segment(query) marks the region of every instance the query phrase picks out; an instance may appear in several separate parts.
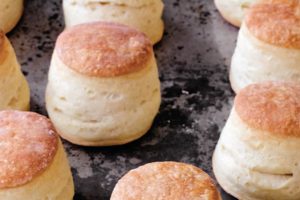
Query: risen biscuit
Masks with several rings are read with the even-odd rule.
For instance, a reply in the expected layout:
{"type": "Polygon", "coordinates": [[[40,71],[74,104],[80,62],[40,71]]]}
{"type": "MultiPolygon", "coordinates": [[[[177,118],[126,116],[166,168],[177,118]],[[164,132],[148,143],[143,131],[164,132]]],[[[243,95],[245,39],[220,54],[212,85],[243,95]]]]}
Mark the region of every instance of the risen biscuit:
{"type": "Polygon", "coordinates": [[[213,158],[213,167],[215,175],[220,185],[229,193],[239,199],[248,200],[274,199],[279,200],[300,200],[300,159],[299,155],[300,143],[300,86],[294,83],[274,82],[266,82],[251,85],[241,90],[237,95],[234,102],[234,106],[227,122],[223,130],[215,151],[213,158]]]}
{"type": "Polygon", "coordinates": [[[190,200],[221,200],[220,194],[218,192],[215,185],[210,177],[200,169],[191,165],[173,162],[154,162],[140,167],[129,172],[117,183],[111,197],[111,200],[141,200],[139,199],[148,200],[181,200],[185,199],[190,200]]]}
{"type": "Polygon", "coordinates": [[[72,177],[69,165],[62,145],[50,121],[46,118],[37,114],[28,112],[12,111],[2,111],[0,114],[0,164],[0,199],[11,200],[23,199],[38,200],[44,199],[61,200],[72,200],[74,193],[74,189],[72,177]]]}
{"type": "Polygon", "coordinates": [[[0,7],[0,29],[1,29],[6,33],[12,30],[18,22],[23,12],[23,0],[1,0],[0,7]]]}
{"type": "Polygon", "coordinates": [[[158,77],[157,67],[150,40],[143,34],[135,30],[125,26],[116,24],[98,22],[94,23],[84,24],[72,27],[63,32],[58,38],[52,60],[49,73],[49,80],[46,93],[46,102],[49,115],[62,137],[73,143],[90,146],[98,146],[117,145],[127,143],[140,137],[146,133],[151,126],[152,122],[158,111],[160,103],[160,83],[158,77]]]}
{"type": "Polygon", "coordinates": [[[239,35],[236,49],[232,59],[230,75],[231,84],[234,91],[237,92],[244,87],[250,84],[268,80],[281,80],[292,81],[300,83],[300,32],[298,27],[300,26],[300,12],[299,1],[274,0],[267,3],[255,4],[249,11],[239,33],[239,35]]]}
{"type": "Polygon", "coordinates": [[[0,94],[1,92],[0,99],[0,110],[7,109],[28,110],[29,106],[30,96],[29,87],[25,78],[22,73],[13,48],[8,40],[2,31],[0,29],[0,94]]]}
{"type": "Polygon", "coordinates": [[[215,0],[215,4],[217,8],[226,21],[227,21],[233,25],[239,27],[240,27],[244,18],[246,11],[255,3],[261,1],[259,0],[215,0]]]}
{"type": "Polygon", "coordinates": [[[65,19],[65,23],[67,27],[83,23],[101,21],[113,22],[123,24],[135,28],[144,33],[150,38],[153,44],[158,42],[162,38],[163,32],[164,27],[162,19],[163,8],[163,4],[161,0],[64,0],[63,3],[64,13],[65,19]]]}

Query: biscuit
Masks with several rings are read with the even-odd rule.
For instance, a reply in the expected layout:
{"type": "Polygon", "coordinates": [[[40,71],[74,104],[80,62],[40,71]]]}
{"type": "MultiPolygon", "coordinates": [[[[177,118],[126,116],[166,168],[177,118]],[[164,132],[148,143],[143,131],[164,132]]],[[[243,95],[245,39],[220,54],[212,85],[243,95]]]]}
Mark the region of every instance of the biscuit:
{"type": "Polygon", "coordinates": [[[299,155],[300,141],[300,86],[294,83],[280,82],[265,82],[250,85],[240,91],[235,98],[234,105],[231,113],[222,132],[213,157],[213,170],[217,180],[224,190],[239,199],[248,200],[274,199],[279,200],[295,200],[300,199],[300,159],[299,155]]]}
{"type": "Polygon", "coordinates": [[[150,40],[142,33],[123,25],[108,23],[97,22],[74,26],[63,32],[58,38],[54,52],[49,72],[49,79],[46,94],[46,106],[50,117],[62,137],[73,143],[88,146],[104,146],[125,144],[134,140],[145,134],[149,129],[159,109],[161,99],[160,90],[160,84],[156,62],[150,40]]]}
{"type": "Polygon", "coordinates": [[[30,94],[29,87],[27,82],[24,76],[21,71],[20,66],[17,60],[14,50],[9,41],[2,31],[0,31],[0,90],[1,94],[0,99],[0,110],[8,109],[25,110],[29,110],[30,94]]]}
{"type": "Polygon", "coordinates": [[[236,92],[250,84],[266,81],[290,81],[300,83],[300,70],[299,66],[300,60],[300,31],[296,28],[300,26],[300,5],[299,1],[289,0],[274,0],[263,3],[256,4],[249,9],[244,22],[240,30],[236,48],[232,60],[230,72],[230,80],[232,88],[236,92]]]}
{"type": "Polygon", "coordinates": [[[210,177],[200,169],[191,165],[174,162],[155,162],[153,163],[147,164],[136,169],[132,170],[119,180],[112,193],[111,200],[138,200],[136,199],[151,200],[157,199],[164,200],[183,200],[181,199],[196,200],[202,199],[211,200],[221,200],[221,196],[217,190],[215,185],[210,177]]]}
{"type": "Polygon", "coordinates": [[[37,114],[29,112],[13,111],[1,111],[0,114],[0,164],[0,199],[10,200],[23,199],[39,200],[43,199],[62,200],[72,200],[74,193],[74,187],[71,173],[67,158],[59,138],[52,124],[47,118],[37,114]]]}
{"type": "Polygon", "coordinates": [[[6,33],[10,32],[16,25],[20,19],[22,15],[23,11],[23,0],[1,0],[0,9],[0,29],[2,30],[6,33]]]}
{"type": "Polygon", "coordinates": [[[90,22],[102,21],[118,23],[126,25],[135,28],[144,33],[150,38],[153,44],[154,44],[161,40],[162,36],[163,36],[164,26],[162,18],[163,8],[164,6],[162,0],[63,0],[63,6],[66,26],[68,27],[79,24],[90,22]]]}

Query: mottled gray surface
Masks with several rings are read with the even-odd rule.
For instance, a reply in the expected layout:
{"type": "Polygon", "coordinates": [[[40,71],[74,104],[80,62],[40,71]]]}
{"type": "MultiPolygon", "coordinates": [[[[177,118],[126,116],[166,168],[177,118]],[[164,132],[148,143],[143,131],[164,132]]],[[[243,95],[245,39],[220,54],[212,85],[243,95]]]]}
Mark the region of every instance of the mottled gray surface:
{"type": "MultiPolygon", "coordinates": [[[[148,162],[173,160],[190,163],[200,167],[212,175],[211,162],[212,153],[222,128],[229,113],[231,107],[233,96],[228,79],[228,66],[234,47],[237,33],[237,29],[224,22],[214,7],[212,0],[165,0],[166,7],[164,17],[166,30],[163,41],[155,47],[162,85],[163,100],[160,111],[152,128],[147,135],[135,142],[124,146],[111,148],[85,148],[73,145],[65,142],[76,186],[76,194],[75,199],[90,200],[97,199],[108,200],[116,181],[129,170],[148,162]]],[[[30,83],[31,89],[32,110],[46,115],[44,103],[44,92],[47,80],[47,73],[51,55],[57,35],[63,30],[63,19],[60,0],[27,0],[24,16],[16,29],[8,35],[14,46],[23,71],[30,83]]],[[[223,194],[225,200],[234,199],[223,194]]]]}

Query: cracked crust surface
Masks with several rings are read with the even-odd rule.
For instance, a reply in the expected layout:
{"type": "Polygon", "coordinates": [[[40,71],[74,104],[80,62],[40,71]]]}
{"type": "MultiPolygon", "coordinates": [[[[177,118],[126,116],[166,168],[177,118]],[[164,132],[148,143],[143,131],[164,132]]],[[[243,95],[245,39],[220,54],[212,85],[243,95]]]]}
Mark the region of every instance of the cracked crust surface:
{"type": "Polygon", "coordinates": [[[51,163],[57,151],[58,145],[58,136],[51,122],[45,117],[35,113],[30,112],[10,111],[1,111],[0,116],[0,189],[16,187],[25,184],[43,172],[51,163]]]}
{"type": "Polygon", "coordinates": [[[296,84],[292,83],[282,82],[265,82],[263,83],[253,84],[241,90],[237,95],[234,103],[235,109],[239,117],[247,124],[251,127],[277,135],[285,136],[289,136],[300,137],[300,86],[296,84]]]}
{"type": "Polygon", "coordinates": [[[100,22],[83,24],[71,27],[65,30],[59,37],[57,41],[55,50],[58,56],[64,64],[78,73],[89,76],[104,77],[110,77],[119,76],[135,72],[140,70],[147,66],[147,64],[153,56],[153,50],[151,42],[144,34],[136,30],[123,25],[112,23],[100,22]]]}
{"type": "Polygon", "coordinates": [[[263,41],[267,43],[282,47],[289,48],[300,49],[300,2],[297,0],[268,0],[254,5],[249,9],[245,19],[246,26],[254,36],[263,41]]]}
{"type": "Polygon", "coordinates": [[[203,199],[210,200],[219,200],[220,197],[215,185],[209,176],[199,168],[184,163],[168,162],[157,162],[153,163],[147,164],[131,171],[124,176],[117,184],[112,195],[111,200],[134,200],[138,199],[149,200],[157,199],[166,200],[172,199],[173,200],[187,199],[192,200],[199,200],[203,199]]]}

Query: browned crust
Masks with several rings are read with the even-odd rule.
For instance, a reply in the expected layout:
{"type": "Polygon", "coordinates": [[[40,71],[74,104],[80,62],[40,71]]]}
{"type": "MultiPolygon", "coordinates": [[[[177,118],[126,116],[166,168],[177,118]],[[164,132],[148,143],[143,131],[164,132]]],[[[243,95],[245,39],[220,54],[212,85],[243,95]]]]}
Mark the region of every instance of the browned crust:
{"type": "Polygon", "coordinates": [[[266,0],[258,4],[253,5],[248,11],[246,16],[245,21],[247,27],[254,36],[263,41],[274,45],[282,47],[300,49],[300,6],[300,2],[297,0],[266,0]]]}
{"type": "Polygon", "coordinates": [[[59,36],[56,45],[56,51],[58,56],[65,65],[79,73],[88,76],[111,77],[128,74],[140,70],[145,67],[147,62],[150,60],[153,55],[153,50],[151,42],[144,34],[136,30],[123,25],[113,23],[97,22],[92,23],[82,24],[67,29],[59,36]]]}
{"type": "Polygon", "coordinates": [[[264,82],[266,83],[253,84],[241,90],[236,96],[234,104],[236,111],[241,120],[251,127],[260,130],[265,131],[278,136],[285,136],[300,137],[300,86],[296,84],[283,82],[264,82]]]}
{"type": "Polygon", "coordinates": [[[50,165],[57,151],[58,145],[58,136],[51,122],[47,118],[35,113],[30,112],[10,111],[1,111],[0,116],[0,188],[10,188],[19,186],[27,183],[40,174],[50,165]]]}
{"type": "Polygon", "coordinates": [[[139,199],[150,200],[150,199],[175,200],[187,199],[192,200],[196,199],[219,200],[220,197],[215,185],[210,177],[200,169],[191,165],[174,162],[156,162],[154,163],[147,164],[129,172],[118,182],[112,194],[111,200],[135,200],[139,199]]]}

